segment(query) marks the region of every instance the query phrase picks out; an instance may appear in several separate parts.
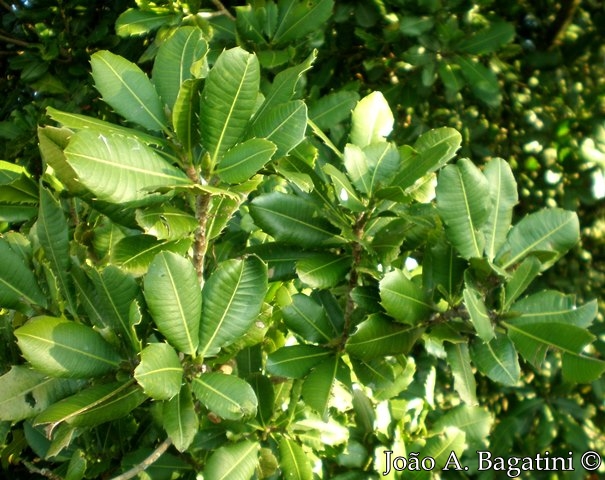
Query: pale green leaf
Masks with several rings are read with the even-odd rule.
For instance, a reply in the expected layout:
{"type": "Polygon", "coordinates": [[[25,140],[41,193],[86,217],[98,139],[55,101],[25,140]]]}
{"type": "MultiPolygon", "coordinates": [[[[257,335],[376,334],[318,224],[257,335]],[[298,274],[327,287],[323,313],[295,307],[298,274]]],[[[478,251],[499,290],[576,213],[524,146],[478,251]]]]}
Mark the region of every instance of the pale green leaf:
{"type": "Polygon", "coordinates": [[[360,100],[353,111],[351,132],[350,139],[351,143],[361,148],[378,141],[382,141],[391,133],[394,123],[394,119],[393,114],[387,102],[382,93],[378,92],[374,92],[360,100]]]}
{"type": "Polygon", "coordinates": [[[126,119],[153,131],[163,131],[166,127],[166,120],[162,103],[152,83],[142,70],[135,64],[120,56],[104,50],[94,53],[91,57],[92,75],[95,82],[95,86],[102,96],[104,101],[108,103],[112,108],[126,119]]]}
{"type": "Polygon", "coordinates": [[[453,426],[449,426],[441,433],[435,436],[428,438],[422,452],[424,458],[429,457],[433,459],[436,465],[445,465],[452,452],[455,452],[459,459],[467,447],[466,440],[466,435],[464,431],[453,426]]]}
{"type": "Polygon", "coordinates": [[[244,259],[232,259],[221,263],[204,284],[199,347],[199,353],[205,356],[217,354],[221,348],[237,340],[249,329],[260,312],[267,289],[267,266],[257,257],[251,256],[244,259]]]}
{"type": "Polygon", "coordinates": [[[389,185],[393,180],[393,178],[400,168],[400,156],[398,151],[394,144],[389,142],[375,142],[363,148],[364,155],[368,163],[369,176],[368,180],[369,184],[369,192],[374,193],[382,187],[389,185]]]}
{"type": "Polygon", "coordinates": [[[322,418],[326,416],[337,373],[339,359],[336,357],[329,357],[314,367],[307,377],[304,381],[301,392],[302,397],[306,404],[319,413],[322,418]]]}
{"type": "Polygon", "coordinates": [[[216,172],[222,181],[234,184],[243,182],[247,180],[255,174],[266,164],[271,160],[277,149],[276,145],[272,142],[263,138],[252,138],[236,145],[227,152],[216,170],[216,172]]]}
{"type": "Polygon", "coordinates": [[[199,422],[192,396],[191,390],[188,384],[184,384],[178,394],[170,400],[164,403],[162,420],[164,429],[172,441],[173,445],[182,453],[191,445],[199,427],[199,422]]]}
{"type": "Polygon", "coordinates": [[[117,369],[121,358],[106,341],[93,329],[84,325],[64,319],[46,316],[39,316],[30,320],[23,326],[14,331],[19,347],[24,357],[38,370],[52,376],[78,378],[88,378],[102,375],[117,369]]]}
{"type": "Polygon", "coordinates": [[[284,437],[279,441],[280,466],[284,473],[285,478],[293,480],[313,480],[313,472],[309,457],[307,455],[299,444],[284,437]]]}
{"type": "Polygon", "coordinates": [[[214,451],[208,460],[203,471],[204,478],[215,480],[249,480],[253,477],[258,461],[258,455],[259,447],[258,443],[245,440],[237,443],[224,445],[214,451]]]}
{"type": "Polygon", "coordinates": [[[191,235],[199,224],[193,215],[168,204],[164,204],[137,210],[135,218],[139,226],[143,228],[145,232],[160,240],[175,240],[182,239],[191,235]]]}
{"type": "Polygon", "coordinates": [[[467,343],[446,343],[445,347],[448,363],[451,369],[454,380],[454,387],[463,402],[470,405],[477,405],[476,388],[476,384],[471,364],[471,359],[467,343]]]}
{"type": "Polygon", "coordinates": [[[170,22],[174,18],[174,14],[167,9],[160,9],[156,8],[152,10],[144,10],[137,8],[129,8],[120,14],[116,22],[116,33],[122,37],[134,36],[147,34],[170,22]]]}
{"type": "Polygon", "coordinates": [[[468,159],[462,159],[455,165],[450,165],[444,168],[439,174],[436,192],[438,212],[445,223],[449,241],[454,245],[464,259],[481,258],[485,247],[485,239],[482,229],[488,219],[491,205],[489,194],[489,185],[486,178],[476,166],[468,159]]]}
{"type": "Polygon", "coordinates": [[[291,378],[301,378],[307,375],[315,365],[327,359],[331,354],[330,350],[318,346],[310,345],[294,345],[280,348],[274,352],[270,353],[267,358],[266,367],[267,372],[273,375],[291,378]]]}
{"type": "Polygon", "coordinates": [[[384,276],[379,284],[381,303],[387,313],[398,321],[404,323],[411,325],[416,325],[428,319],[433,309],[421,287],[408,278],[402,270],[395,269],[384,276]]]}
{"type": "Polygon", "coordinates": [[[363,194],[368,195],[371,193],[371,175],[369,162],[362,148],[352,144],[347,144],[344,149],[343,162],[349,178],[358,191],[363,194]]]}
{"type": "Polygon", "coordinates": [[[492,412],[488,411],[485,407],[473,406],[462,404],[450,410],[444,415],[439,418],[431,428],[437,432],[442,431],[450,427],[454,427],[465,432],[467,441],[476,443],[478,445],[485,445],[486,440],[489,436],[494,422],[494,417],[492,412]]]}
{"type": "Polygon", "coordinates": [[[147,395],[156,400],[169,400],[180,392],[183,373],[183,369],[176,351],[169,345],[165,343],[152,343],[145,347],[140,354],[140,361],[134,371],[134,377],[147,395]]]}
{"type": "Polygon", "coordinates": [[[242,418],[255,416],[257,411],[258,401],[252,388],[248,383],[236,376],[213,372],[203,374],[193,379],[192,385],[192,389],[197,399],[205,405],[207,409],[222,418],[229,420],[241,420],[242,418]]]}
{"type": "Polygon", "coordinates": [[[155,257],[144,280],[144,295],[152,317],[158,329],[170,343],[184,353],[192,354],[196,352],[199,341],[199,330],[202,307],[202,298],[201,289],[194,266],[189,260],[171,252],[162,252],[155,257]]]}
{"type": "Polygon", "coordinates": [[[256,105],[259,90],[260,74],[260,68],[256,57],[237,47],[226,51],[220,55],[207,77],[203,91],[200,112],[200,122],[202,126],[202,144],[211,156],[211,164],[216,165],[225,152],[235,145],[243,135],[256,105]]]}
{"type": "Polygon", "coordinates": [[[328,163],[324,165],[323,170],[331,179],[333,184],[338,201],[341,205],[350,210],[356,212],[360,212],[364,211],[365,207],[346,175],[331,164],[328,163]]]}
{"type": "Polygon", "coordinates": [[[478,291],[467,284],[463,292],[464,303],[470,316],[471,321],[479,337],[485,342],[489,342],[495,335],[494,327],[489,316],[486,306],[478,291]]]}
{"type": "Polygon", "coordinates": [[[520,376],[520,368],[517,353],[511,340],[505,335],[500,334],[488,342],[478,341],[474,341],[471,346],[471,357],[478,370],[492,380],[501,384],[509,386],[515,386],[519,382],[520,376]]]}

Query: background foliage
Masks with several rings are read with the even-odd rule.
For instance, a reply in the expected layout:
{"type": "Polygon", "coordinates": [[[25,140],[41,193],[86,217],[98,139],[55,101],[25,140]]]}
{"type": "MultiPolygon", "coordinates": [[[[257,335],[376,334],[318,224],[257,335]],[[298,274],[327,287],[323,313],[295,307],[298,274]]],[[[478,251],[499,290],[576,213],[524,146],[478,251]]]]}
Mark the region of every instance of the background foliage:
{"type": "Polygon", "coordinates": [[[281,0],[244,2],[2,2],[1,86],[6,95],[0,126],[2,259],[2,390],[15,393],[3,400],[1,467],[14,476],[37,472],[52,478],[108,478],[142,462],[167,434],[173,445],[147,472],[158,479],[167,465],[174,475],[243,478],[367,478],[380,472],[385,448],[402,455],[488,448],[503,455],[605,451],[603,387],[599,363],[579,358],[586,344],[591,358],[603,358],[605,116],[603,51],[604,11],[600,2],[439,2],[434,0],[366,2],[281,0]],[[86,337],[86,362],[34,340],[51,339],[55,348],[86,337]],[[83,158],[88,154],[112,162],[117,150],[124,163],[101,173],[83,158]],[[503,207],[496,211],[484,202],[498,177],[503,207]],[[201,212],[210,213],[205,244],[195,233],[201,212]],[[119,78],[136,87],[133,99],[113,90],[119,78]],[[456,214],[467,199],[472,209],[469,226],[456,214]],[[532,234],[548,238],[524,256],[532,234]],[[123,165],[139,167],[144,161],[147,171],[130,177],[123,165]],[[243,90],[224,88],[241,71],[243,90]],[[530,334],[544,339],[541,347],[523,340],[530,334]],[[192,61],[174,61],[175,52],[187,52],[192,61]],[[439,171],[435,203],[432,199],[434,171],[439,171]],[[235,98],[238,118],[224,107],[235,98]],[[110,123],[93,123],[72,112],[110,123]],[[237,473],[220,470],[235,462],[237,473]],[[455,257],[449,272],[439,267],[455,257]]]}

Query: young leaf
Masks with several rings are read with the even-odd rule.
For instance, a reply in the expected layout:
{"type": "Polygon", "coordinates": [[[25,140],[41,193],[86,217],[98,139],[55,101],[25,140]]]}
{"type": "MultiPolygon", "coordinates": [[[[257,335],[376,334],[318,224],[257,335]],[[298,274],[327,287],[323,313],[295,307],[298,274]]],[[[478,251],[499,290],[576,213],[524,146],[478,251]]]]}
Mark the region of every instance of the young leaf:
{"type": "Polygon", "coordinates": [[[224,445],[215,450],[209,458],[203,471],[204,478],[215,480],[248,480],[253,477],[255,469],[258,463],[258,458],[259,444],[247,440],[236,443],[224,445]]]}
{"type": "Polygon", "coordinates": [[[277,149],[276,145],[272,142],[263,138],[252,138],[236,145],[227,152],[217,168],[216,172],[222,181],[234,184],[241,183],[247,180],[255,174],[266,164],[271,160],[277,149]]]}
{"type": "Polygon", "coordinates": [[[300,445],[297,443],[284,437],[279,441],[280,465],[284,473],[284,477],[293,480],[313,480],[313,473],[311,464],[309,459],[300,445]]]}
{"type": "Polygon", "coordinates": [[[163,102],[172,110],[182,84],[193,77],[192,66],[206,55],[208,48],[207,42],[204,40],[202,30],[194,27],[186,26],[177,29],[159,48],[152,71],[152,79],[163,102]]]}
{"type": "Polygon", "coordinates": [[[472,360],[479,371],[494,381],[507,386],[515,386],[519,382],[520,376],[520,369],[517,352],[512,342],[506,335],[499,334],[490,341],[486,342],[477,340],[472,343],[470,352],[472,360]]]}
{"type": "Polygon", "coordinates": [[[99,376],[117,369],[121,358],[104,339],[94,330],[84,325],[64,319],[46,316],[40,316],[32,319],[14,332],[23,355],[34,368],[49,375],[58,377],[87,378],[99,376]]]}
{"type": "Polygon", "coordinates": [[[120,14],[116,22],[116,33],[121,37],[135,36],[149,33],[168,23],[175,18],[175,14],[168,9],[162,9],[144,10],[136,8],[129,8],[120,14]]]}
{"type": "Polygon", "coordinates": [[[147,395],[156,400],[169,400],[180,392],[183,373],[183,369],[176,351],[170,345],[163,343],[152,343],[145,347],[140,354],[140,362],[134,370],[134,377],[147,395]]]}
{"type": "Polygon", "coordinates": [[[341,205],[350,210],[356,212],[360,212],[364,211],[365,207],[346,175],[331,164],[324,164],[323,171],[331,178],[338,201],[341,205]]]}
{"type": "Polygon", "coordinates": [[[392,321],[381,314],[373,314],[363,321],[357,326],[355,331],[348,339],[346,345],[346,350],[349,354],[362,360],[367,361],[389,355],[407,354],[418,339],[423,334],[424,329],[401,325],[392,321]]]}
{"type": "Polygon", "coordinates": [[[542,263],[542,271],[550,266],[576,244],[580,239],[579,226],[579,221],[576,213],[557,208],[541,210],[526,216],[511,229],[506,242],[499,251],[494,261],[503,268],[507,269],[519,262],[530,254],[543,255],[545,251],[548,255],[542,263]]]}
{"type": "Polygon", "coordinates": [[[199,329],[202,306],[202,293],[195,269],[189,260],[171,252],[162,252],[155,257],[144,279],[144,294],[151,314],[158,329],[170,343],[181,351],[191,355],[196,352],[199,341],[199,329]]]}
{"type": "Polygon", "coordinates": [[[292,303],[282,309],[282,313],[285,325],[295,333],[299,335],[308,342],[327,343],[331,341],[337,334],[332,325],[329,321],[322,306],[318,304],[311,298],[303,294],[297,294],[292,297],[292,303]]]}
{"type": "Polygon", "coordinates": [[[259,90],[260,74],[260,68],[256,57],[237,47],[222,53],[209,73],[204,86],[200,111],[200,121],[203,126],[202,133],[202,144],[211,156],[211,164],[216,165],[225,152],[235,145],[239,139],[243,136],[255,107],[259,90]]]}
{"type": "Polygon", "coordinates": [[[378,92],[373,92],[359,101],[352,114],[352,122],[350,142],[360,148],[363,148],[372,143],[379,141],[384,141],[387,136],[391,133],[394,123],[394,118],[391,110],[387,102],[382,93],[378,92]]]}
{"type": "Polygon", "coordinates": [[[490,209],[489,186],[486,178],[476,166],[468,159],[460,159],[456,165],[450,165],[444,168],[439,174],[436,192],[438,212],[446,224],[448,239],[457,249],[463,258],[482,258],[485,244],[485,239],[482,229],[488,218],[490,209]]]}
{"type": "Polygon", "coordinates": [[[518,202],[517,186],[511,168],[503,159],[496,158],[489,161],[483,172],[488,181],[490,193],[492,200],[492,206],[490,214],[483,229],[486,242],[485,248],[485,252],[489,260],[493,260],[500,248],[504,243],[512,222],[513,208],[518,202]]]}
{"type": "Polygon", "coordinates": [[[471,321],[478,335],[484,342],[488,342],[494,338],[495,334],[493,326],[486,307],[478,291],[471,287],[467,284],[463,292],[464,303],[469,313],[471,321]]]}
{"type": "Polygon", "coordinates": [[[167,127],[162,103],[152,83],[142,70],[135,64],[120,56],[107,51],[98,51],[91,56],[92,75],[97,89],[101,94],[103,98],[112,108],[126,119],[153,131],[162,131],[167,127]]]}
{"type": "Polygon", "coordinates": [[[363,151],[368,163],[368,169],[370,174],[369,179],[369,192],[374,193],[382,187],[389,185],[393,180],[393,178],[400,168],[400,156],[398,151],[394,144],[389,142],[375,142],[363,148],[363,151]]]}
{"type": "Polygon", "coordinates": [[[362,148],[352,144],[347,144],[344,149],[343,162],[349,178],[358,191],[363,194],[368,195],[371,193],[371,175],[369,162],[362,148]]]}
{"type": "Polygon", "coordinates": [[[384,276],[379,284],[381,303],[387,313],[398,321],[410,325],[415,325],[427,319],[433,309],[421,288],[406,276],[403,271],[396,269],[384,276]]]}
{"type": "Polygon", "coordinates": [[[213,372],[203,374],[193,379],[192,386],[193,393],[210,411],[227,420],[240,420],[245,417],[252,417],[256,415],[258,403],[256,396],[252,388],[248,383],[236,376],[213,372]]]}
{"type": "Polygon", "coordinates": [[[0,421],[7,421],[16,422],[36,415],[57,401],[73,393],[82,386],[83,382],[76,380],[52,378],[24,366],[15,365],[6,373],[0,377],[0,390],[2,394],[0,401],[0,421]]]}
{"type": "Polygon", "coordinates": [[[324,253],[318,254],[299,260],[296,265],[296,272],[301,281],[312,288],[317,289],[326,289],[334,287],[344,280],[351,267],[351,258],[347,256],[324,253]]]}
{"type": "Polygon", "coordinates": [[[38,286],[38,283],[31,269],[26,266],[21,256],[13,251],[8,243],[4,238],[0,238],[0,257],[2,260],[2,268],[0,268],[0,306],[7,308],[17,308],[23,302],[45,307],[48,304],[45,296],[38,286]]]}
{"type": "Polygon", "coordinates": [[[328,358],[331,354],[330,350],[318,346],[310,345],[294,345],[283,347],[269,354],[267,358],[266,367],[267,372],[272,375],[290,378],[302,378],[308,374],[314,366],[328,358]]]}
{"type": "Polygon", "coordinates": [[[179,393],[170,400],[164,403],[162,420],[164,429],[172,441],[175,447],[181,452],[185,451],[191,444],[198,430],[199,424],[199,420],[195,408],[190,387],[186,382],[182,387],[179,393]]]}
{"type": "Polygon", "coordinates": [[[216,355],[220,349],[241,337],[250,327],[259,313],[267,290],[267,270],[265,264],[257,257],[251,256],[244,259],[233,259],[222,262],[209,278],[204,285],[200,333],[199,350],[200,355],[209,356],[216,355]]]}
{"type": "Polygon", "coordinates": [[[77,175],[80,182],[96,195],[98,199],[119,204],[145,200],[149,195],[149,190],[160,187],[169,187],[175,185],[183,185],[191,183],[183,172],[167,162],[148,146],[131,137],[98,134],[86,129],[73,134],[65,151],[66,159],[77,175]]]}
{"type": "Polygon", "coordinates": [[[314,368],[304,381],[302,388],[302,397],[306,404],[318,412],[323,419],[326,415],[328,410],[328,406],[336,377],[339,361],[338,357],[332,357],[323,361],[314,368]]]}
{"type": "Polygon", "coordinates": [[[462,401],[470,405],[477,405],[476,388],[476,384],[471,364],[471,359],[467,343],[446,343],[445,347],[448,363],[451,369],[454,380],[454,387],[460,396],[462,401]]]}

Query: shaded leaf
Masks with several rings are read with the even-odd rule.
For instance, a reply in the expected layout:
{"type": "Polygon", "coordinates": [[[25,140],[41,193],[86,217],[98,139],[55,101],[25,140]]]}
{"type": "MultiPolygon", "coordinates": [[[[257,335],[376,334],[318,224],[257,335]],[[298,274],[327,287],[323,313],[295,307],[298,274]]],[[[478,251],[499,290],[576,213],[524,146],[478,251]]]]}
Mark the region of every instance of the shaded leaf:
{"type": "Polygon", "coordinates": [[[464,303],[467,309],[474,327],[480,338],[485,342],[489,342],[495,335],[494,329],[485,304],[478,291],[471,287],[467,284],[463,292],[464,303]]]}
{"type": "Polygon", "coordinates": [[[329,254],[327,253],[313,255],[299,260],[296,265],[296,272],[301,281],[312,288],[317,289],[325,289],[334,287],[344,280],[351,267],[351,258],[347,256],[329,254]]]}
{"type": "Polygon", "coordinates": [[[475,33],[469,38],[465,39],[458,44],[458,50],[467,53],[477,55],[491,53],[496,51],[502,46],[512,41],[515,35],[515,28],[511,23],[505,22],[491,22],[489,26],[475,33]]]}
{"type": "Polygon", "coordinates": [[[538,275],[541,269],[541,262],[535,257],[531,256],[523,260],[515,270],[511,277],[506,284],[504,292],[502,307],[502,311],[508,311],[513,303],[526,289],[538,275]]]}
{"type": "Polygon", "coordinates": [[[200,135],[199,114],[201,95],[201,90],[203,83],[201,79],[189,79],[184,81],[179,90],[172,111],[172,121],[174,130],[178,139],[190,156],[193,156],[194,149],[199,146],[201,134],[200,135]]]}
{"type": "Polygon", "coordinates": [[[282,309],[283,320],[286,326],[295,333],[299,335],[308,342],[327,343],[331,341],[337,334],[332,325],[329,321],[322,306],[309,297],[303,294],[297,294],[292,297],[292,303],[282,309]]]}
{"type": "Polygon", "coordinates": [[[240,183],[245,181],[255,174],[266,164],[271,160],[277,149],[276,145],[271,141],[261,138],[252,138],[236,145],[227,152],[217,168],[216,172],[222,181],[229,183],[240,183]]]}
{"type": "Polygon", "coordinates": [[[185,451],[191,444],[199,427],[199,420],[194,405],[191,390],[188,384],[184,384],[179,393],[170,400],[164,403],[163,410],[163,426],[175,447],[181,452],[185,451]]]}
{"type": "Polygon", "coordinates": [[[153,260],[160,252],[169,252],[185,256],[191,244],[191,239],[187,237],[174,240],[161,240],[151,235],[142,234],[140,235],[132,235],[121,238],[114,246],[111,253],[111,262],[120,266],[122,270],[137,276],[145,274],[153,260]]]}
{"type": "Polygon", "coordinates": [[[286,44],[309,34],[317,29],[318,25],[321,25],[328,20],[332,11],[334,4],[334,0],[310,0],[306,1],[294,0],[283,0],[279,2],[279,18],[273,38],[274,44],[286,44]]]}
{"type": "Polygon", "coordinates": [[[302,388],[302,397],[306,404],[318,412],[323,419],[326,415],[328,410],[328,406],[336,378],[339,360],[338,357],[329,357],[314,367],[304,381],[302,388]]]}
{"type": "Polygon", "coordinates": [[[307,375],[315,365],[325,360],[331,355],[331,351],[325,348],[312,345],[294,345],[283,347],[269,354],[266,363],[266,368],[267,372],[273,375],[291,378],[301,378],[307,375]]]}

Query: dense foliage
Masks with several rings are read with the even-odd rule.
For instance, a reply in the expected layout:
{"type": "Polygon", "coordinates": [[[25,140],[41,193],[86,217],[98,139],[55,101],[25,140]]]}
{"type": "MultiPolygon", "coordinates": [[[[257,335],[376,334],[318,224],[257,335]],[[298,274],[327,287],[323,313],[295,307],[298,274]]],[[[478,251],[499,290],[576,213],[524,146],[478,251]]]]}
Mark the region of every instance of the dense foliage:
{"type": "Polygon", "coordinates": [[[597,296],[603,286],[603,188],[605,141],[602,52],[603,8],[595,2],[532,3],[408,1],[261,0],[233,5],[219,2],[89,3],[75,1],[35,1],[3,6],[3,90],[10,92],[2,114],[0,180],[0,326],[5,345],[0,380],[0,453],[3,471],[15,478],[35,474],[51,478],[225,478],[430,478],[429,471],[389,471],[385,451],[407,459],[432,457],[440,470],[454,452],[467,471],[442,473],[445,478],[493,478],[494,472],[477,472],[476,450],[503,456],[573,455],[574,470],[547,478],[586,478],[579,456],[589,450],[605,453],[604,359],[603,323],[597,296]]]}

